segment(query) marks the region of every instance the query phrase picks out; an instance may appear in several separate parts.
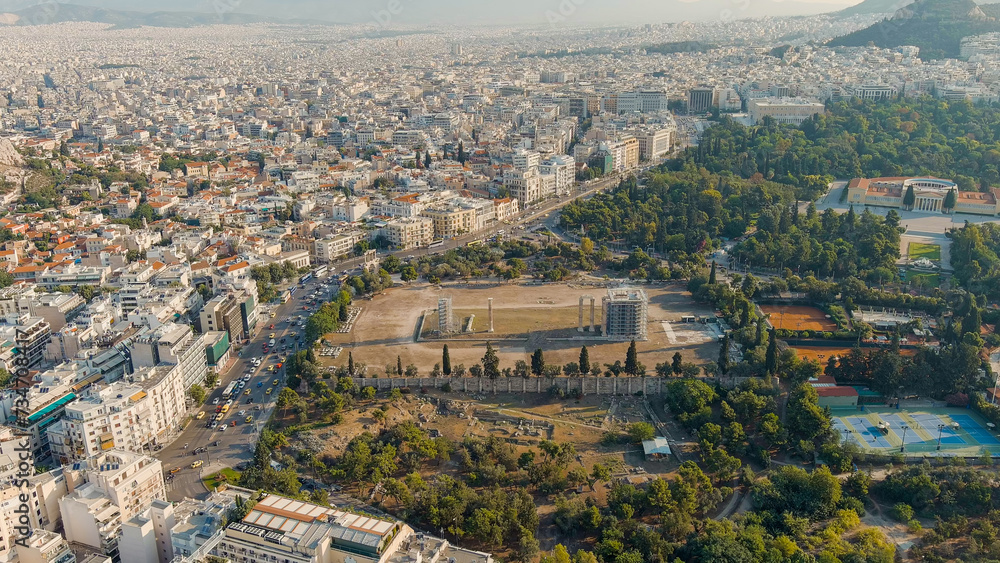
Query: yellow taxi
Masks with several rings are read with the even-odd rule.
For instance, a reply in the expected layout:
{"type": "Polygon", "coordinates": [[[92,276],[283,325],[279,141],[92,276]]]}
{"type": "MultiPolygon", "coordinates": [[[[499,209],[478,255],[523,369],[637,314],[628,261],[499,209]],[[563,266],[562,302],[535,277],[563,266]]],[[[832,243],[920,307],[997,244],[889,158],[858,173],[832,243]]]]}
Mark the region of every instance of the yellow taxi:
{"type": "Polygon", "coordinates": [[[253,417],[254,416],[250,415],[245,418],[245,423],[247,423],[248,424],[253,422],[253,417]]]}
{"type": "Polygon", "coordinates": [[[203,419],[206,415],[205,411],[201,411],[196,415],[196,419],[203,419]]]}
{"type": "Polygon", "coordinates": [[[193,468],[197,468],[203,465],[203,461],[201,460],[197,460],[191,464],[192,469],[193,468]]]}
{"type": "Polygon", "coordinates": [[[268,388],[265,394],[268,395],[272,394],[273,388],[268,388]]]}

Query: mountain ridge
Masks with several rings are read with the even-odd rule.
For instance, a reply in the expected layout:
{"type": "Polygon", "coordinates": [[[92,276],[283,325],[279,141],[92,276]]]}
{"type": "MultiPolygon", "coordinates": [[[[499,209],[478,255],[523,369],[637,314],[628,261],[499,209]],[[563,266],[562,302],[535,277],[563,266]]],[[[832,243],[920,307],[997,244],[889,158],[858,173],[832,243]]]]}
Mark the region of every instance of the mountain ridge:
{"type": "Polygon", "coordinates": [[[170,11],[144,12],[128,10],[119,10],[73,4],[58,4],[58,9],[54,9],[51,5],[43,3],[28,7],[17,11],[0,14],[0,25],[28,26],[67,22],[90,22],[111,24],[117,28],[132,28],[141,26],[178,28],[211,25],[242,25],[260,23],[326,25],[338,25],[334,22],[275,18],[232,11],[202,12],[170,11]]]}
{"type": "Polygon", "coordinates": [[[960,53],[960,42],[962,37],[1000,31],[1000,4],[978,4],[972,0],[918,0],[896,10],[893,15],[869,27],[828,41],[827,46],[864,46],[870,44],[884,48],[893,48],[906,45],[919,46],[921,58],[931,59],[942,58],[957,58],[960,53]]]}

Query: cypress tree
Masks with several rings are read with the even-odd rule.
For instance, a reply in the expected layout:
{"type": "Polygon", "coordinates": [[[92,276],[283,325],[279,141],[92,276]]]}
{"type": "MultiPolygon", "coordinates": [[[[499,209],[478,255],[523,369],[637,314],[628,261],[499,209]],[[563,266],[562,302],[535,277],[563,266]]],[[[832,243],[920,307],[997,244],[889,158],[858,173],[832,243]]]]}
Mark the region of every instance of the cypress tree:
{"type": "Polygon", "coordinates": [[[727,332],[723,338],[718,361],[718,366],[721,374],[727,374],[729,367],[729,358],[728,354],[729,342],[729,335],[727,332]]]}
{"type": "Polygon", "coordinates": [[[397,375],[401,375],[403,374],[403,370],[401,361],[401,357],[397,354],[397,365],[396,372],[397,370],[397,375]]]}
{"type": "Polygon", "coordinates": [[[450,376],[452,372],[449,350],[447,344],[443,345],[442,360],[442,371],[445,376],[450,376]]]}
{"type": "Polygon", "coordinates": [[[769,375],[773,375],[776,373],[777,365],[777,340],[774,328],[772,328],[769,333],[769,340],[765,360],[765,367],[766,371],[769,375]]]}
{"type": "Polygon", "coordinates": [[[349,351],[348,365],[348,369],[349,375],[353,376],[355,372],[355,366],[352,352],[349,351]]]}
{"type": "Polygon", "coordinates": [[[636,345],[635,340],[631,340],[627,351],[624,369],[625,372],[630,375],[637,375],[638,371],[638,365],[636,345]]]}
{"type": "Polygon", "coordinates": [[[590,372],[589,352],[585,344],[581,349],[579,357],[579,365],[580,373],[585,376],[590,372]]]}
{"type": "Polygon", "coordinates": [[[499,363],[499,359],[496,352],[493,348],[491,343],[488,341],[486,351],[482,359],[483,373],[484,376],[490,379],[496,379],[500,376],[499,363]]]}
{"type": "Polygon", "coordinates": [[[544,363],[543,352],[541,348],[537,348],[531,357],[531,365],[532,373],[540,378],[543,374],[544,370],[544,363]]]}
{"type": "Polygon", "coordinates": [[[674,375],[681,375],[683,371],[683,363],[681,353],[676,351],[672,358],[672,363],[671,367],[674,375]]]}
{"type": "Polygon", "coordinates": [[[713,259],[708,283],[711,285],[717,284],[717,264],[713,259]]]}

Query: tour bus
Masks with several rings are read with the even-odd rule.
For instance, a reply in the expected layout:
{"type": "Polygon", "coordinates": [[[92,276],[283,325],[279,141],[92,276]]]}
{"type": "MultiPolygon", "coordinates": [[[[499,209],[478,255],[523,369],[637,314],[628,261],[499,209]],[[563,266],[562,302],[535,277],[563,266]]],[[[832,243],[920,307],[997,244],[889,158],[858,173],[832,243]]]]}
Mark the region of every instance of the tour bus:
{"type": "Polygon", "coordinates": [[[300,285],[304,285],[313,278],[313,274],[309,273],[302,276],[299,281],[300,285]]]}
{"type": "Polygon", "coordinates": [[[328,266],[323,265],[316,268],[313,273],[317,279],[322,277],[326,275],[328,271],[328,266]]]}
{"type": "Polygon", "coordinates": [[[233,382],[228,385],[223,394],[223,399],[225,400],[229,400],[234,392],[235,388],[235,382],[233,382]]]}
{"type": "Polygon", "coordinates": [[[444,245],[444,240],[442,239],[437,239],[428,245],[428,249],[443,247],[444,245]]]}

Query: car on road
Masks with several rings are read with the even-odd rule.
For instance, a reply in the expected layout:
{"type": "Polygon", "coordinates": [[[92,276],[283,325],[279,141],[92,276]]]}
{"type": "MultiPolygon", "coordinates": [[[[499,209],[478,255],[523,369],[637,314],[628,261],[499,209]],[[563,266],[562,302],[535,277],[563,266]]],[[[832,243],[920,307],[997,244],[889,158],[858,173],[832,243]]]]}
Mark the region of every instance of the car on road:
{"type": "Polygon", "coordinates": [[[246,399],[246,404],[251,404],[253,403],[253,399],[254,398],[250,397],[246,399]]]}
{"type": "Polygon", "coordinates": [[[196,419],[202,419],[206,416],[206,412],[205,411],[201,411],[196,415],[196,419]]]}
{"type": "Polygon", "coordinates": [[[181,469],[180,467],[175,467],[168,472],[171,474],[175,474],[182,470],[181,469]]]}
{"type": "Polygon", "coordinates": [[[264,383],[263,381],[259,381],[257,385],[258,388],[260,388],[262,387],[264,383]]]}
{"type": "Polygon", "coordinates": [[[272,386],[277,386],[279,384],[279,380],[277,378],[272,381],[272,386]]]}
{"type": "Polygon", "coordinates": [[[191,464],[192,469],[193,468],[197,468],[202,466],[204,462],[201,460],[197,460],[191,464]]]}
{"type": "Polygon", "coordinates": [[[268,388],[265,393],[267,395],[268,395],[272,394],[273,388],[268,388]]]}
{"type": "Polygon", "coordinates": [[[247,423],[248,424],[253,422],[253,417],[252,415],[248,415],[245,419],[245,423],[247,423]]]}
{"type": "Polygon", "coordinates": [[[276,334],[272,332],[269,336],[269,339],[274,339],[276,335],[276,334]]]}
{"type": "Polygon", "coordinates": [[[274,330],[275,329],[275,325],[272,323],[269,328],[270,330],[274,330]]]}
{"type": "Polygon", "coordinates": [[[217,397],[213,399],[212,404],[215,405],[219,405],[220,401],[221,400],[217,397]]]}
{"type": "Polygon", "coordinates": [[[216,407],[216,413],[221,413],[223,407],[220,405],[216,407]]]}
{"type": "Polygon", "coordinates": [[[237,425],[237,421],[236,420],[232,420],[234,421],[231,421],[231,426],[234,427],[237,425]]]}
{"type": "Polygon", "coordinates": [[[236,415],[241,417],[246,415],[246,410],[242,410],[237,413],[238,414],[236,415]]]}
{"type": "Polygon", "coordinates": [[[251,394],[251,389],[247,389],[244,391],[244,395],[248,395],[247,396],[251,394]]]}

